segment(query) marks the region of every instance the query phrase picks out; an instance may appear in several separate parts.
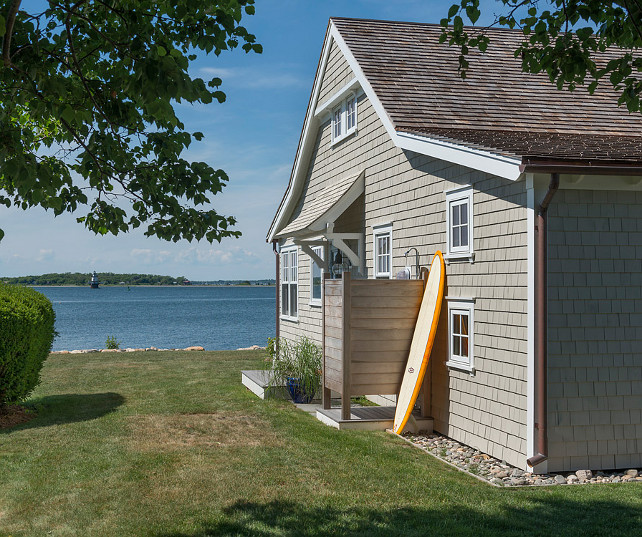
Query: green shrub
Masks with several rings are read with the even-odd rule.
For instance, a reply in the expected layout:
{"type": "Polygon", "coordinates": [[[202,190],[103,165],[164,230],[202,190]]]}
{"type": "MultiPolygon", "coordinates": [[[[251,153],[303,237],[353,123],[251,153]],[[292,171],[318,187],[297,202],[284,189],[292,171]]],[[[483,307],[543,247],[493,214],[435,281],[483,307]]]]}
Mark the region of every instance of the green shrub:
{"type": "Polygon", "coordinates": [[[40,371],[45,360],[50,352],[55,334],[54,326],[55,316],[51,303],[44,295],[30,288],[0,284],[0,406],[24,400],[40,382],[40,371]]]}
{"type": "Polygon", "coordinates": [[[120,342],[117,340],[115,336],[108,336],[105,343],[106,349],[120,349],[120,342]]]}
{"type": "Polygon", "coordinates": [[[289,378],[297,378],[303,391],[313,394],[320,388],[321,382],[322,356],[322,348],[304,335],[293,343],[284,338],[277,340],[271,337],[268,341],[267,350],[268,356],[272,361],[272,373],[270,384],[277,384],[285,381],[289,378]]]}

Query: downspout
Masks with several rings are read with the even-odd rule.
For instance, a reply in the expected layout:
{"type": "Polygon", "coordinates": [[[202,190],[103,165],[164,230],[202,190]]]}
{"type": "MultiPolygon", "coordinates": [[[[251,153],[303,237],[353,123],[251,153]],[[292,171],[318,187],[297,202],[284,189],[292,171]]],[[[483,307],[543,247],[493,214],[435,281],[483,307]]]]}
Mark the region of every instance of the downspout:
{"type": "Polygon", "coordinates": [[[537,445],[537,454],[527,460],[527,464],[532,468],[548,459],[547,414],[547,226],[547,210],[559,186],[559,173],[552,173],[547,193],[539,206],[535,222],[536,248],[536,288],[535,299],[536,339],[535,376],[537,407],[537,420],[534,427],[538,430],[537,445]]]}
{"type": "Polygon", "coordinates": [[[276,276],[276,306],[275,310],[276,332],[275,336],[276,340],[276,347],[275,349],[278,356],[278,350],[280,335],[280,280],[279,282],[280,274],[280,254],[277,249],[278,244],[278,240],[272,240],[273,247],[273,251],[275,254],[276,276]]]}

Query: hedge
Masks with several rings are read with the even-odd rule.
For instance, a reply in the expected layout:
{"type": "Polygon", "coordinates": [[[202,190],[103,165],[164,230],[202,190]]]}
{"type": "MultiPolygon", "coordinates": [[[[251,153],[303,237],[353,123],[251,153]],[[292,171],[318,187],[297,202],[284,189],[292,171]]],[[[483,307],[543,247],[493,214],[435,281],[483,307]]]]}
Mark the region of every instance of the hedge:
{"type": "Polygon", "coordinates": [[[40,382],[40,374],[44,361],[50,352],[55,334],[54,326],[55,316],[51,302],[42,294],[30,288],[0,284],[0,406],[24,400],[40,382]]]}

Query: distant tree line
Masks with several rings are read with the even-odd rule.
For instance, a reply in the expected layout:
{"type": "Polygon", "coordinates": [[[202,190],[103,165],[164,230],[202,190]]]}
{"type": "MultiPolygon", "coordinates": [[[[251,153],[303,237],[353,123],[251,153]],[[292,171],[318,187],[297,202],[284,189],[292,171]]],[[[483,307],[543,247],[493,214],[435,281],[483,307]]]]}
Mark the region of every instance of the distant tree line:
{"type": "MultiPolygon", "coordinates": [[[[68,273],[52,273],[35,276],[7,277],[0,277],[0,281],[13,284],[43,286],[52,285],[72,285],[83,286],[88,285],[91,277],[90,273],[68,273]]],[[[103,285],[180,285],[187,280],[184,276],[177,277],[146,274],[122,274],[107,272],[109,273],[97,273],[99,282],[103,285]]]]}

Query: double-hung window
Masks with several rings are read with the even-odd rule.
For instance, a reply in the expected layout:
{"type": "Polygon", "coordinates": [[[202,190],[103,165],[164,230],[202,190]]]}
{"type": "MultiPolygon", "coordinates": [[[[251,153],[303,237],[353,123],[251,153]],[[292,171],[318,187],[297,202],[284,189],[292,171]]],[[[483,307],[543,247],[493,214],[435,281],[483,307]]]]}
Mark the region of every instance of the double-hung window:
{"type": "Polygon", "coordinates": [[[288,319],[297,319],[298,313],[298,253],[296,247],[292,248],[284,248],[281,253],[281,316],[288,319]]]}
{"type": "MultiPolygon", "coordinates": [[[[310,305],[319,306],[321,305],[322,291],[322,274],[321,267],[315,262],[313,258],[310,258],[310,305]]],[[[322,259],[324,258],[322,246],[316,246],[311,249],[318,257],[322,259]]]]}
{"type": "Polygon", "coordinates": [[[351,94],[332,110],[332,144],[336,143],[357,131],[357,100],[355,94],[351,94]]]}
{"type": "Polygon", "coordinates": [[[446,193],[446,197],[447,213],[446,217],[447,233],[447,240],[446,259],[467,258],[472,261],[473,259],[473,195],[471,187],[455,190],[446,193]]]}
{"type": "Polygon", "coordinates": [[[374,246],[373,244],[375,276],[377,278],[392,278],[392,226],[388,225],[374,229],[374,246]]]}
{"type": "Polygon", "coordinates": [[[448,325],[449,345],[447,365],[452,368],[465,370],[471,372],[474,370],[473,365],[473,321],[474,313],[473,301],[448,301],[448,325]]]}

